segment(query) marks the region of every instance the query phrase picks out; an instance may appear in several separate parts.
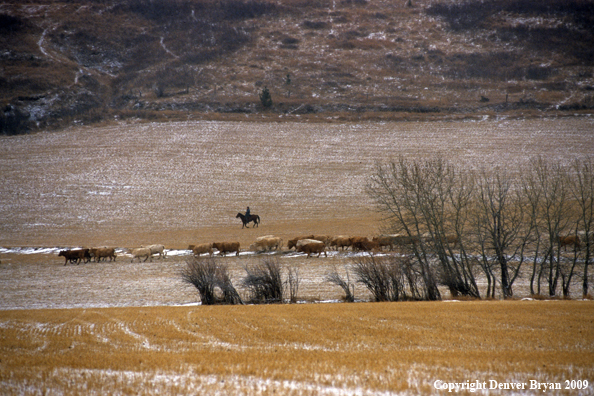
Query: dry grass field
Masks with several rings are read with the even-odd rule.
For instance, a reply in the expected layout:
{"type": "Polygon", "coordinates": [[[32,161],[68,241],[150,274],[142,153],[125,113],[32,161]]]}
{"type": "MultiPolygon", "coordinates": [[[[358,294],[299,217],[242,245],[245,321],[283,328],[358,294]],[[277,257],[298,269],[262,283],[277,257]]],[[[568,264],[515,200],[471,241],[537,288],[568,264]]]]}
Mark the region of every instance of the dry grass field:
{"type": "MultiPolygon", "coordinates": [[[[0,394],[159,394],[334,395],[443,394],[433,382],[497,381],[502,382],[559,382],[565,388],[565,380],[589,380],[589,388],[549,391],[545,394],[594,394],[594,308],[591,301],[481,301],[410,303],[305,304],[254,306],[197,306],[198,292],[180,279],[185,257],[174,255],[144,263],[131,262],[123,253],[115,263],[68,265],[55,253],[22,254],[15,247],[49,248],[105,245],[127,248],[162,242],[168,249],[183,250],[191,243],[240,240],[242,256],[225,258],[234,282],[246,273],[244,269],[262,258],[245,251],[258,235],[276,234],[286,239],[303,234],[375,235],[382,225],[364,189],[375,163],[400,155],[425,158],[439,155],[470,168],[506,166],[516,169],[537,154],[561,161],[591,156],[594,151],[594,121],[586,117],[531,120],[495,119],[414,123],[272,123],[232,122],[120,123],[99,128],[81,127],[58,132],[0,138],[0,272],[0,394]],[[248,205],[263,218],[259,228],[242,229],[235,215],[248,205]]],[[[301,281],[298,296],[301,302],[340,301],[343,292],[323,279],[335,265],[341,270],[350,264],[352,253],[331,253],[328,258],[307,258],[297,255],[277,255],[282,265],[299,267],[301,281]]],[[[518,297],[528,296],[525,278],[514,286],[518,297]]],[[[541,394],[528,388],[522,391],[487,391],[491,394],[541,394]]],[[[370,297],[360,284],[356,286],[356,298],[365,301],[370,297]]]]}
{"type": "Polygon", "coordinates": [[[487,388],[500,383],[525,383],[525,390],[481,390],[477,394],[543,394],[543,389],[530,389],[531,382],[558,383],[564,389],[568,380],[588,380],[588,388],[548,391],[544,394],[593,395],[594,313],[591,302],[577,301],[492,301],[474,302],[324,304],[248,306],[158,307],[95,309],[0,311],[0,382],[3,395],[41,394],[102,395],[106,394],[135,395],[191,394],[198,395],[388,395],[446,394],[447,390],[434,389],[436,380],[448,383],[485,383],[487,388]]]}

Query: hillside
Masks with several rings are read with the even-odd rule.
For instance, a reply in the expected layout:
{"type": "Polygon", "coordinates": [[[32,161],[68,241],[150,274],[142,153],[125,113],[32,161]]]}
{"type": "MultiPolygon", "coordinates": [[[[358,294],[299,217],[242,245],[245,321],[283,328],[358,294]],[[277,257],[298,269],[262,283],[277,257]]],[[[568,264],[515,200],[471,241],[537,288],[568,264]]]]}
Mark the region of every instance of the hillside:
{"type": "Polygon", "coordinates": [[[521,117],[589,112],[594,108],[594,2],[583,0],[493,0],[460,2],[449,0],[275,0],[8,0],[0,4],[0,124],[2,133],[9,134],[126,118],[155,119],[321,119],[419,119],[503,114],[521,117]],[[258,95],[267,86],[274,102],[269,110],[262,107],[258,95]]]}

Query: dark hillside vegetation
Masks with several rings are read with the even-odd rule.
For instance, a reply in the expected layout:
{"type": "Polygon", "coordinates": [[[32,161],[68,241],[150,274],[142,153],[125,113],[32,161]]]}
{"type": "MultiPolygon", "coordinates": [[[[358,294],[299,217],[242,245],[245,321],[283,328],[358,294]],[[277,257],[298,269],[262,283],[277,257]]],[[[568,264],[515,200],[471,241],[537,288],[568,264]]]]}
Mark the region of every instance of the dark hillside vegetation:
{"type": "Polygon", "coordinates": [[[411,2],[267,0],[48,0],[39,2],[10,0],[0,5],[0,106],[0,133],[9,134],[131,117],[158,120],[198,118],[229,119],[257,114],[258,119],[303,116],[310,119],[418,119],[502,114],[530,117],[567,111],[591,112],[594,101],[594,4],[581,0],[507,0],[435,2],[420,0],[411,2]],[[270,91],[273,105],[265,109],[258,98],[266,86],[270,91]]]}
{"type": "Polygon", "coordinates": [[[443,18],[452,31],[459,32],[476,30],[490,32],[489,40],[511,43],[521,41],[525,46],[541,52],[561,52],[575,62],[590,66],[594,58],[594,3],[590,1],[579,0],[575,1],[553,0],[549,1],[527,0],[492,0],[488,1],[467,1],[460,3],[440,3],[430,6],[426,14],[443,18]],[[501,22],[515,17],[516,23],[506,24],[501,22]]]}

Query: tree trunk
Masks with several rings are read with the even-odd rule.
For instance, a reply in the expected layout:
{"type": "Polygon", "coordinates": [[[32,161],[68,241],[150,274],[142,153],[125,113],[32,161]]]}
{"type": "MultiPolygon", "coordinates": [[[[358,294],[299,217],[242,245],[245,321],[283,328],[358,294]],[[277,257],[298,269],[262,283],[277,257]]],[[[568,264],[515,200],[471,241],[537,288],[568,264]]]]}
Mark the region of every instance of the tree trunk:
{"type": "Polygon", "coordinates": [[[588,295],[588,274],[589,258],[587,258],[585,263],[584,266],[584,271],[582,289],[582,294],[583,298],[586,298],[588,295]]]}

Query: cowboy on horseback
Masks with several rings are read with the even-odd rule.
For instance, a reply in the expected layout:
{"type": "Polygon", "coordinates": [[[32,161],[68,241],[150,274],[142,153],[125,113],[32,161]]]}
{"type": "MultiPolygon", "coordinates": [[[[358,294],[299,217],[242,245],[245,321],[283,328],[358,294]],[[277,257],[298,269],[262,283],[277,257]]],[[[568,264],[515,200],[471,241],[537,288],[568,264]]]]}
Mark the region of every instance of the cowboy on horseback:
{"type": "Polygon", "coordinates": [[[254,222],[254,227],[258,226],[260,222],[260,218],[257,214],[251,215],[249,205],[246,210],[245,215],[240,212],[236,215],[236,218],[241,218],[243,224],[242,228],[247,227],[247,226],[250,222],[254,222]]]}

